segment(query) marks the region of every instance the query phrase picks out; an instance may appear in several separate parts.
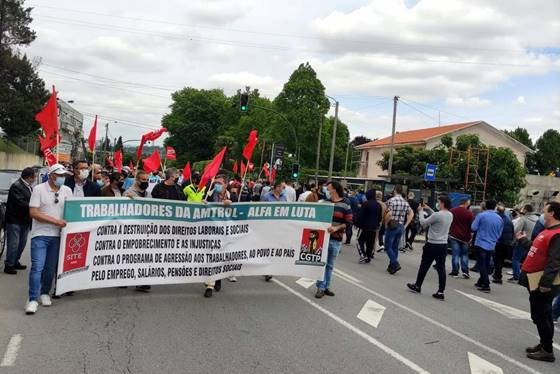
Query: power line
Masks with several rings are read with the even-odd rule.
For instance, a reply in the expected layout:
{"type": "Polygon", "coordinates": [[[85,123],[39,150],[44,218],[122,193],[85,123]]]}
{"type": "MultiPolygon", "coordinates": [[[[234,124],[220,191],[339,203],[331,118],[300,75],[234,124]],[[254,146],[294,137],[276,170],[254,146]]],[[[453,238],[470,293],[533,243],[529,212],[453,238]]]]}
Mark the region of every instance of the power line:
{"type": "Polygon", "coordinates": [[[459,118],[465,120],[471,120],[467,117],[459,115],[446,111],[424,104],[418,102],[407,98],[406,100],[410,102],[412,102],[416,104],[424,107],[430,109],[443,113],[459,118]]]}
{"type": "MultiPolygon", "coordinates": [[[[221,31],[242,33],[290,38],[294,38],[323,41],[330,41],[348,43],[362,44],[370,46],[373,45],[371,41],[353,39],[339,38],[331,38],[308,35],[304,35],[280,33],[275,33],[271,32],[218,27],[205,25],[196,25],[167,21],[145,18],[121,16],[110,14],[91,11],[41,5],[39,8],[51,9],[59,11],[63,11],[77,13],[94,15],[112,18],[121,19],[159,24],[163,24],[193,28],[207,29],[221,31]]],[[[465,46],[445,46],[430,44],[383,42],[377,42],[374,44],[382,45],[412,47],[422,47],[440,49],[473,50],[505,53],[506,52],[517,54],[525,54],[525,51],[518,49],[492,48],[484,48],[465,46]]],[[[548,54],[556,54],[551,52],[548,54]]]]}
{"type": "MultiPolygon", "coordinates": [[[[281,51],[297,51],[317,54],[332,55],[343,55],[348,52],[338,51],[327,52],[310,49],[296,48],[289,46],[285,46],[244,42],[239,41],[195,36],[185,36],[177,34],[147,32],[143,30],[112,26],[110,25],[93,23],[84,21],[79,21],[57,17],[43,16],[36,16],[35,19],[40,19],[47,18],[47,22],[51,22],[70,25],[100,29],[128,33],[160,37],[164,38],[181,40],[189,42],[200,43],[211,43],[232,46],[274,50],[281,51]]],[[[424,58],[417,58],[393,56],[383,56],[383,58],[397,61],[401,60],[436,63],[498,66],[521,67],[525,68],[530,67],[534,68],[539,66],[528,64],[519,64],[479,61],[452,60],[448,59],[443,60],[424,58]]]]}
{"type": "Polygon", "coordinates": [[[438,121],[438,119],[431,116],[417,108],[410,104],[400,98],[400,100],[399,101],[416,111],[421,114],[433,120],[437,123],[438,121]]]}
{"type": "Polygon", "coordinates": [[[92,118],[93,118],[97,115],[99,119],[103,119],[111,121],[115,121],[123,125],[140,128],[152,130],[155,130],[159,128],[158,126],[152,124],[148,124],[140,122],[131,121],[110,116],[105,115],[101,115],[93,113],[86,112],[82,112],[82,115],[83,114],[92,118]]]}

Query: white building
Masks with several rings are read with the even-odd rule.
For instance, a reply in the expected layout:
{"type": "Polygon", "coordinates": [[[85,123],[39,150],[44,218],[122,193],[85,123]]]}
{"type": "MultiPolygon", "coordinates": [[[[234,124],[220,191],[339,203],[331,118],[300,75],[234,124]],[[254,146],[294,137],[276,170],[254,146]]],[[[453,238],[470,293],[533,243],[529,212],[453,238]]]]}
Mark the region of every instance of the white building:
{"type": "Polygon", "coordinates": [[[83,115],[63,100],[58,100],[59,118],[59,126],[61,138],[61,142],[59,145],[59,160],[66,162],[79,158],[83,158],[83,150],[82,146],[83,132],[83,115]]]}

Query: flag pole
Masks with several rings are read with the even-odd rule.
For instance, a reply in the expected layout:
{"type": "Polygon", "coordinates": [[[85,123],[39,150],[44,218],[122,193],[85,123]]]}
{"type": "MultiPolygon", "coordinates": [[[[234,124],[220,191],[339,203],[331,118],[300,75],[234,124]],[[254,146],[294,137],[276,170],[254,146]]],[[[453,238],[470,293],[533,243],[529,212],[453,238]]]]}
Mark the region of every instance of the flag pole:
{"type": "Polygon", "coordinates": [[[245,180],[249,166],[250,162],[250,160],[248,160],[248,164],[246,165],[244,174],[242,178],[242,183],[238,196],[238,202],[240,202],[242,191],[245,184],[245,180]]]}
{"type": "Polygon", "coordinates": [[[95,147],[92,153],[92,160],[91,171],[91,175],[92,183],[94,180],[94,173],[95,157],[95,147]]]}

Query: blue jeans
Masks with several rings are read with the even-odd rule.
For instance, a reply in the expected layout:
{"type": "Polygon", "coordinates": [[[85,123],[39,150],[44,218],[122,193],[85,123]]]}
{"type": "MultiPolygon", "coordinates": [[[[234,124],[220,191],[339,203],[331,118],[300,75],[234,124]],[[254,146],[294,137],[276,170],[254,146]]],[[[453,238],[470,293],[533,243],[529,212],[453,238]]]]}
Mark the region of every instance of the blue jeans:
{"type": "Polygon", "coordinates": [[[512,265],[513,277],[518,280],[521,272],[521,265],[525,258],[528,252],[528,251],[521,246],[519,245],[515,245],[513,249],[512,258],[512,265]]]}
{"type": "Polygon", "coordinates": [[[476,247],[478,254],[478,259],[479,271],[480,277],[477,283],[480,287],[488,288],[490,287],[489,276],[490,269],[491,265],[491,260],[493,256],[494,251],[490,251],[479,247],[476,247]]]}
{"type": "Polygon", "coordinates": [[[46,236],[38,236],[31,239],[31,269],[29,277],[29,300],[38,300],[40,295],[49,294],[57,268],[60,242],[60,237],[46,236]]]}
{"type": "Polygon", "coordinates": [[[553,319],[557,319],[560,318],[560,295],[558,295],[554,301],[552,307],[552,311],[553,319]]]}
{"type": "Polygon", "coordinates": [[[454,239],[449,239],[449,243],[451,247],[452,251],[452,271],[455,275],[459,273],[459,266],[463,274],[469,274],[469,265],[468,244],[454,239]]]}
{"type": "Polygon", "coordinates": [[[336,240],[330,239],[328,247],[328,251],[327,262],[324,275],[324,279],[321,281],[317,281],[316,285],[318,289],[323,290],[328,289],[330,286],[332,276],[332,272],[334,267],[334,262],[340,251],[342,242],[336,240]]]}
{"type": "Polygon", "coordinates": [[[12,267],[19,263],[21,256],[26,244],[29,231],[29,226],[22,225],[16,224],[6,224],[6,234],[7,244],[5,266],[8,267],[12,267]]]}
{"type": "Polygon", "coordinates": [[[400,224],[395,228],[391,229],[385,228],[385,236],[384,240],[385,246],[385,250],[390,260],[389,267],[395,267],[399,265],[398,260],[399,244],[402,236],[404,232],[404,225],[400,224]]]}

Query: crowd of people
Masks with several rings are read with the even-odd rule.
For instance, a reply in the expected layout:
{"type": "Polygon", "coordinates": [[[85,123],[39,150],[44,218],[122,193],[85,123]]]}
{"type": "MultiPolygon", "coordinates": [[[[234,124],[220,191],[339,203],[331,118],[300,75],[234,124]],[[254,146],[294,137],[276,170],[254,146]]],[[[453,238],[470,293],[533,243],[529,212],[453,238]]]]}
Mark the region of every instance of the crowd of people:
{"type": "MultiPolygon", "coordinates": [[[[438,289],[432,296],[439,300],[445,300],[447,252],[451,251],[451,277],[469,280],[473,271],[480,273],[475,286],[480,292],[490,293],[492,284],[502,284],[503,263],[512,254],[512,276],[507,281],[522,284],[529,290],[532,320],[537,326],[541,340],[539,345],[527,349],[528,358],[553,362],[552,340],[555,320],[560,316],[560,297],[554,298],[560,287],[557,281],[560,268],[560,201],[551,201],[545,205],[543,214],[539,215],[530,204],[517,211],[508,211],[503,204],[490,200],[483,203],[481,213],[473,214],[469,199],[464,199],[454,208],[449,197],[441,194],[433,208],[410,192],[405,196],[402,186],[396,184],[391,196],[385,199],[381,191],[348,191],[337,181],[297,186],[291,181],[248,180],[244,183],[236,174],[230,179],[226,173],[217,174],[209,185],[200,186],[201,175],[195,171],[188,180],[183,180],[181,171],[173,167],[151,173],[124,167],[121,172],[79,160],[68,167],[58,164],[51,166],[43,181],[37,184],[35,169],[25,168],[20,177],[10,188],[6,210],[7,251],[4,272],[13,275],[27,268],[20,261],[29,235],[31,239],[31,268],[29,274],[29,292],[25,312],[34,315],[40,305],[49,306],[58,262],[61,230],[66,224],[63,218],[65,200],[72,197],[107,197],[153,198],[203,203],[233,204],[237,202],[328,202],[334,205],[324,278],[317,281],[315,297],[334,296],[331,286],[332,272],[343,242],[349,245],[357,228],[356,244],[361,264],[371,264],[376,253],[385,251],[388,258],[387,272],[392,275],[400,271],[399,252],[413,250],[418,233],[426,231],[426,238],[416,280],[406,285],[412,292],[421,293],[425,277],[433,263],[438,275],[438,289]],[[469,253],[476,253],[476,264],[469,269],[469,253]],[[531,287],[536,276],[537,286],[531,287]]],[[[204,284],[204,297],[211,297],[222,288],[221,279],[204,284]]],[[[136,286],[137,291],[150,292],[150,285],[136,286]]],[[[234,276],[229,281],[238,281],[234,276]]],[[[265,276],[268,281],[273,277],[265,276]]]]}

